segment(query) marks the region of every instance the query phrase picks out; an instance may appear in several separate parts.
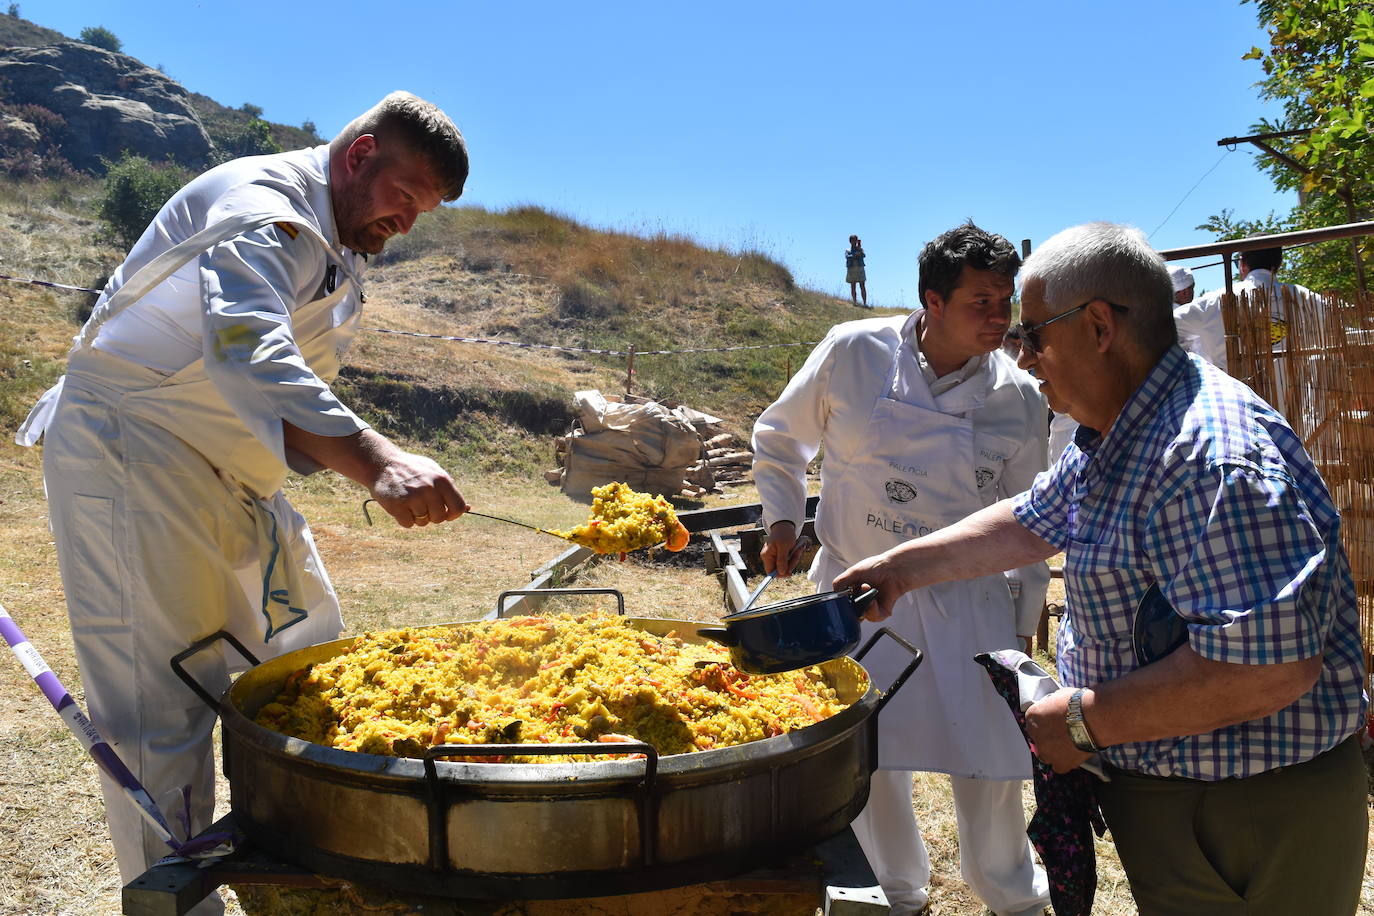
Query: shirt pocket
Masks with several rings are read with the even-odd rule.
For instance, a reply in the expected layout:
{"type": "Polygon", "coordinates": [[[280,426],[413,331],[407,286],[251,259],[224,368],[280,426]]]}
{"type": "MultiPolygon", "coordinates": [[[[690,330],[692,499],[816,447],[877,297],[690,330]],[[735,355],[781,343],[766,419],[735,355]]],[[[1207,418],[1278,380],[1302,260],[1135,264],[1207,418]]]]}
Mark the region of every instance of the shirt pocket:
{"type": "Polygon", "coordinates": [[[1138,551],[1131,551],[1118,542],[1094,543],[1072,539],[1065,556],[1064,576],[1075,631],[1085,640],[1096,642],[1124,642],[1130,644],[1136,604],[1155,580],[1149,568],[1140,565],[1138,551]]]}

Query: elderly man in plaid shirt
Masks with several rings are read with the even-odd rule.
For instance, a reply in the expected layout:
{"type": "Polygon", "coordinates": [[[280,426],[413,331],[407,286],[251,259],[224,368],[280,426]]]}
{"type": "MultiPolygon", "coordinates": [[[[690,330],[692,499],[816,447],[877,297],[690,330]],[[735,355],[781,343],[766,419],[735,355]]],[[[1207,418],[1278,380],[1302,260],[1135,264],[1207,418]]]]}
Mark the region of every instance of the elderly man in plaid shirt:
{"type": "Polygon", "coordinates": [[[860,562],[835,579],[835,588],[869,583],[881,593],[869,615],[881,619],[901,593],[937,582],[982,575],[1065,552],[1066,613],[1058,635],[1058,669],[1065,688],[1029,707],[1026,724],[1039,756],[1063,773],[1099,753],[1111,780],[1098,786],[1102,807],[1142,914],[1352,914],[1358,903],[1368,835],[1365,774],[1356,737],[1368,712],[1356,599],[1334,504],[1304,448],[1282,416],[1241,383],[1179,348],[1171,311],[1173,289],[1164,262],[1136,230],[1097,222],[1063,231],[1045,243],[1022,267],[1021,365],[1037,377],[1051,407],[1081,423],[1072,445],[1026,492],[982,510],[954,525],[860,562]],[[1177,639],[1150,647],[1149,608],[1165,608],[1154,624],[1177,639]]]}

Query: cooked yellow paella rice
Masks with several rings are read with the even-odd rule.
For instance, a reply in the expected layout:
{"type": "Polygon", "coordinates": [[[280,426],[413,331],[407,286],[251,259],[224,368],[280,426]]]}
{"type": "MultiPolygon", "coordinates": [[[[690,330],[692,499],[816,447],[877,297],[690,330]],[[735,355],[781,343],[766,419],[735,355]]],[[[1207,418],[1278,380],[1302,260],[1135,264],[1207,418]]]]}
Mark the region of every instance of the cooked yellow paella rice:
{"type": "Polygon", "coordinates": [[[552,532],[603,554],[624,553],[666,542],[669,550],[682,550],[691,536],[679,521],[672,507],[665,498],[638,492],[619,481],[591,489],[593,500],[591,515],[587,521],[565,532],[556,530],[552,532]]]}
{"type": "MultiPolygon", "coordinates": [[[[726,648],[651,634],[614,615],[594,613],[576,616],[510,618],[449,627],[391,629],[362,635],[344,653],[291,674],[278,698],[262,707],[255,721],[278,732],[336,748],[383,755],[421,757],[427,748],[441,744],[550,743],[644,741],[664,756],[745,743],[809,726],[846,708],[820,667],[768,676],[750,676],[731,666],[726,648]]],[[[585,755],[527,756],[507,758],[448,758],[526,762],[604,759],[585,755]]]]}

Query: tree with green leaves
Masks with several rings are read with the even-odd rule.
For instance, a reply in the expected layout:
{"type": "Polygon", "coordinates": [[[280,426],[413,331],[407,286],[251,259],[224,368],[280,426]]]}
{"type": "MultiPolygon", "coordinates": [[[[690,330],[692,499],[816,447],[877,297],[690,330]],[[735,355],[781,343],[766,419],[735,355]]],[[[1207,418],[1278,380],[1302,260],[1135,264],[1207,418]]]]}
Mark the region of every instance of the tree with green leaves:
{"type": "MultiPolygon", "coordinates": [[[[1262,221],[1234,220],[1229,212],[1214,217],[1197,228],[1251,233],[1260,223],[1291,230],[1368,220],[1374,212],[1374,12],[1367,0],[1240,0],[1256,6],[1260,24],[1269,36],[1269,48],[1252,47],[1242,58],[1257,60],[1265,73],[1259,85],[1261,97],[1281,103],[1284,114],[1278,122],[1264,120],[1252,126],[1253,133],[1304,132],[1264,141],[1270,150],[1257,161],[1280,190],[1297,190],[1300,203],[1286,219],[1262,221]]],[[[1296,249],[1285,255],[1285,274],[1311,288],[1349,293],[1368,286],[1367,276],[1374,275],[1374,242],[1362,239],[1296,249]]]]}
{"type": "Polygon", "coordinates": [[[282,148],[272,135],[270,125],[260,118],[253,118],[238,129],[230,133],[217,142],[217,147],[211,154],[212,164],[218,164],[228,160],[246,156],[268,154],[281,152],[282,148]]]}
{"type": "Polygon", "coordinates": [[[94,26],[82,29],[79,35],[81,42],[115,52],[120,52],[122,48],[122,41],[111,31],[103,26],[94,26]]]}

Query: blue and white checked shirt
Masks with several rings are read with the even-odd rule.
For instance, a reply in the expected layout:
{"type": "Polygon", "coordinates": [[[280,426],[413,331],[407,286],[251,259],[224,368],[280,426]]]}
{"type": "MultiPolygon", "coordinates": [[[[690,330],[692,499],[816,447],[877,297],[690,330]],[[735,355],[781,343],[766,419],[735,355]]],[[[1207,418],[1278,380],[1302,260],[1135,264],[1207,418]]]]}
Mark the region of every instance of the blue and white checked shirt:
{"type": "Polygon", "coordinates": [[[1173,346],[1129,400],[1105,437],[1083,427],[1057,463],[1012,502],[1016,519],[1028,529],[1065,552],[1066,613],[1058,635],[1058,671],[1066,686],[1088,686],[1121,677],[1137,667],[1131,635],[1137,603],[1154,582],[1187,623],[1190,647],[1205,658],[1228,663],[1263,664],[1293,662],[1321,654],[1324,667],[1311,691],[1272,716],[1194,736],[1112,746],[1104,754],[1115,766],[1140,773],[1211,780],[1248,776],[1311,759],[1357,731],[1364,722],[1363,664],[1356,597],[1347,559],[1339,539],[1339,516],[1308,454],[1284,419],[1248,388],[1200,359],[1173,346]]]}

